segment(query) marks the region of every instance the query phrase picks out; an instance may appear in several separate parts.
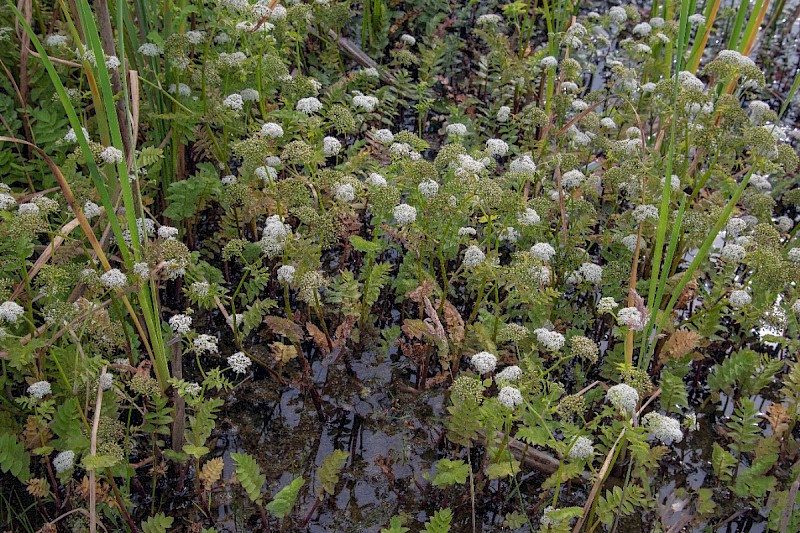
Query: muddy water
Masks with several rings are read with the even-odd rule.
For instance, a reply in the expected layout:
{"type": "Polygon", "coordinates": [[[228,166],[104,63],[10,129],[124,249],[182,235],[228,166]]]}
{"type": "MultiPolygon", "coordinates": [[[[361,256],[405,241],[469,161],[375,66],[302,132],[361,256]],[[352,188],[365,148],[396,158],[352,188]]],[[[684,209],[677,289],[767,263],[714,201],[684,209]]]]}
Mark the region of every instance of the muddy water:
{"type": "MultiPolygon", "coordinates": [[[[442,457],[453,458],[454,448],[442,438],[447,401],[442,387],[419,394],[408,392],[415,380],[408,363],[390,342],[385,354],[373,344],[374,349],[344,356],[339,362],[312,357],[313,381],[323,400],[326,421],[321,423],[310,397],[292,384],[282,385],[262,370],[230,392],[217,423],[215,455],[225,457],[224,479],[232,478],[234,466],[230,453],[245,452],[254,455],[267,478],[266,491],[270,497],[299,475],[306,480],[286,531],[313,532],[378,532],[395,515],[404,514],[411,531],[419,531],[437,508],[450,507],[457,513],[452,532],[472,531],[469,486],[458,486],[442,491],[431,488],[426,476],[432,473],[434,463],[442,457]],[[316,503],[320,485],[315,475],[320,463],[337,448],[350,454],[334,496],[316,503]]],[[[726,511],[723,516],[742,514],[716,530],[731,533],[764,529],[764,518],[749,510],[733,508],[730,494],[717,487],[710,462],[716,425],[727,421],[734,403],[723,398],[717,403],[709,403],[699,418],[700,430],[689,433],[664,459],[652,482],[658,495],[659,509],[621,521],[620,526],[631,531],[649,531],[658,522],[669,528],[693,510],[676,488],[693,489],[708,487],[715,489],[714,500],[726,511]]],[[[524,472],[520,479],[522,505],[506,484],[490,483],[476,502],[476,532],[512,531],[502,526],[504,514],[524,509],[540,511],[547,503],[540,500],[543,477],[539,472],[524,472]]],[[[216,528],[220,533],[257,531],[259,521],[257,510],[237,491],[231,491],[232,496],[215,495],[216,528]]],[[[558,500],[563,506],[584,504],[586,488],[564,486],[558,500]]],[[[759,409],[765,410],[769,401],[754,397],[759,409]]],[[[473,450],[473,464],[481,461],[480,450],[473,450]]],[[[527,525],[515,531],[530,531],[527,525]]]]}

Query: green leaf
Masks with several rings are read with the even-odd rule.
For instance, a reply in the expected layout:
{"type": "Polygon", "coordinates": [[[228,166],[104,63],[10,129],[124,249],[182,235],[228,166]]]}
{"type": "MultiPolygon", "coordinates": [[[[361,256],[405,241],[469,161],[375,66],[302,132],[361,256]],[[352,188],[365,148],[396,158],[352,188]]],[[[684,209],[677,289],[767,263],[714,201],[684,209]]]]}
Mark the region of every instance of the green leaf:
{"type": "Polygon", "coordinates": [[[453,514],[449,508],[445,508],[434,513],[429,522],[426,523],[423,533],[449,533],[453,514]]]}
{"type": "Polygon", "coordinates": [[[449,486],[455,484],[461,484],[465,483],[469,475],[470,466],[461,460],[454,461],[447,459],[442,459],[436,463],[436,474],[431,481],[433,486],[438,488],[449,486]]]}
{"type": "Polygon", "coordinates": [[[165,515],[164,513],[159,513],[141,523],[143,533],[167,533],[168,529],[172,526],[174,519],[165,515]]]}
{"type": "Polygon", "coordinates": [[[184,444],[182,451],[190,456],[194,457],[199,459],[210,452],[209,448],[205,446],[198,446],[190,444],[184,444]]]}
{"type": "Polygon", "coordinates": [[[245,490],[249,498],[253,502],[258,501],[261,497],[261,490],[266,480],[266,476],[262,474],[256,461],[253,457],[246,453],[232,453],[231,457],[236,464],[236,473],[240,483],[245,490]]]}
{"type": "Polygon", "coordinates": [[[59,450],[72,450],[77,453],[89,449],[89,438],[82,432],[81,419],[78,409],[78,401],[74,398],[70,398],[62,403],[55,412],[50,428],[58,438],[53,440],[50,444],[55,448],[59,450]]]}
{"type": "Polygon", "coordinates": [[[754,351],[745,349],[733,354],[720,364],[714,366],[708,378],[707,382],[712,392],[724,392],[728,395],[732,397],[735,387],[741,387],[744,380],[750,377],[759,360],[758,354],[754,351]]]}
{"type": "Polygon", "coordinates": [[[761,418],[752,401],[747,398],[742,398],[732,416],[730,421],[725,425],[731,430],[730,437],[732,441],[730,445],[730,449],[739,453],[748,452],[755,450],[756,444],[760,439],[762,435],[762,431],[759,425],[761,418]]]}
{"type": "Polygon", "coordinates": [[[732,475],[732,469],[738,462],[736,458],[714,441],[712,451],[712,466],[716,477],[721,481],[727,481],[731,479],[732,475]]]}
{"type": "Polygon", "coordinates": [[[357,251],[368,254],[376,254],[380,250],[380,246],[376,243],[368,241],[361,237],[356,235],[351,235],[349,240],[351,244],[357,251]]]}
{"type": "Polygon", "coordinates": [[[402,520],[400,516],[395,516],[390,519],[389,528],[382,528],[379,533],[407,533],[410,529],[402,525],[402,520]]]}
{"type": "Polygon", "coordinates": [[[84,455],[81,462],[83,467],[88,471],[90,471],[105,468],[109,468],[114,466],[119,462],[118,458],[108,455],[84,455]]]}
{"type": "Polygon", "coordinates": [[[324,459],[317,471],[317,475],[322,487],[316,491],[321,500],[324,493],[333,495],[335,491],[335,486],[339,480],[339,475],[342,469],[345,465],[349,455],[348,453],[342,450],[334,450],[331,454],[324,459]]]}
{"type": "Polygon", "coordinates": [[[685,385],[682,378],[664,369],[661,375],[661,381],[660,385],[662,390],[661,399],[660,397],[661,406],[668,414],[677,407],[684,407],[688,406],[688,398],[685,385]]]}
{"type": "Polygon", "coordinates": [[[222,186],[220,181],[215,175],[201,173],[184,180],[175,182],[169,185],[169,192],[167,196],[168,206],[163,215],[178,221],[194,216],[204,207],[205,203],[214,198],[222,192],[222,186]]]}
{"type": "Polygon", "coordinates": [[[0,436],[0,469],[4,473],[10,473],[15,476],[18,480],[24,483],[30,478],[30,457],[23,444],[17,441],[16,436],[10,433],[5,433],[0,436]]]}
{"type": "Polygon", "coordinates": [[[736,494],[741,497],[761,498],[774,489],[777,482],[776,477],[764,475],[777,463],[779,457],[777,453],[770,453],[757,458],[753,462],[750,467],[743,470],[737,475],[736,482],[733,489],[736,494]]]}
{"type": "Polygon", "coordinates": [[[299,492],[305,483],[305,480],[301,477],[297,477],[288,485],[279,491],[270,503],[266,505],[266,509],[273,513],[277,518],[282,519],[290,513],[296,501],[299,492]]]}
{"type": "Polygon", "coordinates": [[[519,472],[520,461],[502,461],[504,462],[495,463],[488,466],[485,471],[486,474],[489,479],[501,479],[515,474],[519,472]]]}

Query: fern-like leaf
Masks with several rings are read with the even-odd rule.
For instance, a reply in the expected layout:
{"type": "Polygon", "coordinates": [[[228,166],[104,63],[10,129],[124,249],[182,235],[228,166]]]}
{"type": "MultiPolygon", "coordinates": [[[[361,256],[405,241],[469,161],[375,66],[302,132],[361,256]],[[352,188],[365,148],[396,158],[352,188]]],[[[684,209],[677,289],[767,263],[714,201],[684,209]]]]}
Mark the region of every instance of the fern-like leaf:
{"type": "Polygon", "coordinates": [[[723,392],[732,397],[735,386],[741,388],[743,381],[751,375],[758,362],[759,358],[757,353],[751,350],[742,350],[733,354],[722,363],[714,366],[711,373],[708,378],[707,382],[712,392],[723,392]]]}
{"type": "Polygon", "coordinates": [[[144,533],[167,533],[168,530],[172,525],[175,518],[166,516],[164,513],[159,513],[142,522],[141,526],[144,533]]]}
{"type": "Polygon", "coordinates": [[[682,378],[666,370],[662,372],[660,385],[662,390],[661,399],[661,408],[665,410],[668,414],[677,407],[688,406],[688,398],[685,385],[682,378]]]}
{"type": "Polygon", "coordinates": [[[261,497],[261,490],[266,480],[266,476],[262,474],[256,461],[253,457],[246,453],[232,453],[231,457],[236,464],[236,473],[240,483],[245,490],[250,500],[254,502],[258,501],[261,497]]]}
{"type": "Polygon", "coordinates": [[[410,529],[402,525],[402,520],[400,516],[395,516],[390,519],[389,528],[382,528],[379,533],[406,533],[410,531],[410,529]]]}
{"type": "Polygon", "coordinates": [[[291,513],[301,488],[302,488],[306,481],[301,477],[297,477],[288,485],[279,491],[270,503],[265,507],[281,520],[291,513]]]}
{"type": "Polygon", "coordinates": [[[755,450],[756,444],[761,437],[760,418],[753,402],[747,398],[742,398],[732,416],[732,420],[725,425],[731,430],[729,437],[733,440],[731,441],[730,448],[738,453],[749,452],[755,450]]]}
{"type": "Polygon", "coordinates": [[[28,452],[26,451],[23,443],[17,441],[16,436],[10,433],[0,434],[0,469],[4,473],[10,473],[23,483],[27,482],[30,477],[30,458],[28,452]]]}
{"type": "Polygon", "coordinates": [[[340,473],[346,462],[348,457],[348,453],[342,450],[334,450],[331,454],[324,459],[320,467],[318,468],[317,473],[321,486],[317,493],[321,500],[325,493],[333,495],[335,491],[335,486],[338,482],[340,473]]]}
{"type": "Polygon", "coordinates": [[[453,516],[452,512],[448,507],[435,512],[429,521],[425,524],[424,533],[449,533],[453,516]]]}

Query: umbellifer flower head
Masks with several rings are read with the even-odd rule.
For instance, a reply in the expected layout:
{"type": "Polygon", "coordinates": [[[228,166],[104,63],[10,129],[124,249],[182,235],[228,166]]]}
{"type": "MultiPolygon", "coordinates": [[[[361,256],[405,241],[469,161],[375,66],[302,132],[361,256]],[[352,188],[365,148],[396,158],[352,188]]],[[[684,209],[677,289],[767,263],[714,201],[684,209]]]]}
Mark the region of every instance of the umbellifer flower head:
{"type": "Polygon", "coordinates": [[[32,384],[28,387],[27,392],[30,396],[35,397],[40,399],[47,395],[51,393],[52,389],[51,384],[46,381],[39,381],[32,384]]]}
{"type": "Polygon", "coordinates": [[[251,359],[242,352],[236,352],[227,359],[228,364],[235,373],[242,374],[246,372],[248,368],[252,363],[251,359]]]}
{"type": "Polygon", "coordinates": [[[472,245],[465,251],[463,263],[465,267],[470,268],[476,267],[485,261],[486,257],[479,247],[474,245],[472,245]]]}
{"type": "Polygon", "coordinates": [[[11,301],[6,301],[0,305],[0,320],[12,323],[16,323],[20,316],[22,316],[24,312],[24,308],[15,302],[11,301]]]}
{"type": "Polygon", "coordinates": [[[650,412],[645,415],[642,420],[644,426],[650,430],[652,436],[666,445],[670,445],[674,442],[680,442],[683,438],[683,433],[681,430],[681,425],[679,421],[667,416],[654,412],[650,412]]]}
{"type": "Polygon", "coordinates": [[[484,351],[473,355],[471,359],[472,364],[480,374],[486,374],[492,372],[496,367],[497,360],[496,356],[488,352],[484,351]]]}
{"type": "Polygon", "coordinates": [[[416,219],[417,212],[415,208],[407,204],[400,204],[394,208],[393,214],[398,224],[405,226],[413,223],[416,219]]]}
{"type": "Polygon", "coordinates": [[[639,400],[639,395],[636,389],[624,383],[610,387],[607,392],[606,399],[613,405],[618,408],[623,409],[630,413],[634,411],[639,400]]]}
{"type": "Polygon", "coordinates": [[[505,406],[512,409],[523,402],[522,394],[517,388],[510,386],[505,386],[500,389],[497,397],[499,402],[505,406]]]}
{"type": "Polygon", "coordinates": [[[594,454],[594,448],[590,439],[582,436],[579,436],[572,445],[567,455],[571,460],[583,460],[591,458],[594,454]]]}
{"type": "Polygon", "coordinates": [[[75,455],[74,451],[70,450],[66,450],[61,452],[54,458],[52,464],[58,474],[62,473],[67,471],[73,468],[74,463],[75,455]]]}

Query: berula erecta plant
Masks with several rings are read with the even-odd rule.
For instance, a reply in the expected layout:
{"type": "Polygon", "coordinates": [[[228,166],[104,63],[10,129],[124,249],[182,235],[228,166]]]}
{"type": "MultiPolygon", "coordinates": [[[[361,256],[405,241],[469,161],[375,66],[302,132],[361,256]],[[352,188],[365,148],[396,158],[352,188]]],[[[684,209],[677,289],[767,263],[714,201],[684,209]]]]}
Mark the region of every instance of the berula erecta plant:
{"type": "Polygon", "coordinates": [[[715,531],[730,524],[783,532],[800,530],[800,364],[797,130],[784,115],[797,98],[799,79],[769,81],[753,58],[792,4],[655,1],[647,6],[534,2],[257,1],[184,2],[25,0],[0,7],[0,87],[0,365],[1,526],[14,531],[427,531],[715,531]],[[237,413],[258,411],[264,397],[285,411],[290,390],[310,415],[272,435],[222,445],[237,431],[253,431],[237,413]],[[395,432],[404,445],[367,457],[357,450],[357,421],[373,432],[395,432]],[[346,489],[376,480],[381,487],[369,512],[346,511],[346,489]],[[330,436],[352,410],[352,434],[349,448],[330,436]],[[377,387],[362,370],[374,364],[388,377],[377,387]]]}

